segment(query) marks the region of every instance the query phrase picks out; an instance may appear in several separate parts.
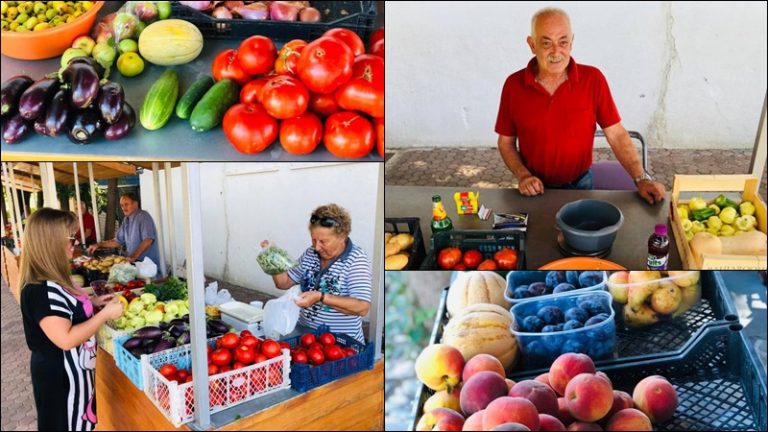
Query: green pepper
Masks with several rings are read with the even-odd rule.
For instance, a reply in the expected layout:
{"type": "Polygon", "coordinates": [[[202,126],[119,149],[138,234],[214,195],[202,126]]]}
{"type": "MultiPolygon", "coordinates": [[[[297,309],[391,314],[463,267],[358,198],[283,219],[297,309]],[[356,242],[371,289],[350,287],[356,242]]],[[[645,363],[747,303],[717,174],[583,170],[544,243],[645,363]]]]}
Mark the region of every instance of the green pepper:
{"type": "Polygon", "coordinates": [[[723,210],[726,207],[731,207],[735,209],[738,209],[738,204],[728,198],[722,194],[720,194],[715,198],[714,203],[723,210]]]}
{"type": "Polygon", "coordinates": [[[702,221],[707,220],[709,217],[717,215],[714,209],[707,207],[693,211],[691,215],[694,220],[698,221],[702,221]]]}

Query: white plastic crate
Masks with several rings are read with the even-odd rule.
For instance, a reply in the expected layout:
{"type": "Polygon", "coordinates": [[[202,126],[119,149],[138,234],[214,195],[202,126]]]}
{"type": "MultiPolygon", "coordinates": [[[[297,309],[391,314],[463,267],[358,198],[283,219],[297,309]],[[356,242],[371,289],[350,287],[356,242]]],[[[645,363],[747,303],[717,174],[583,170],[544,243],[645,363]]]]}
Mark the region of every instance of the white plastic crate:
{"type": "Polygon", "coordinates": [[[97,342],[98,346],[107,351],[110,355],[114,356],[114,347],[113,340],[118,337],[128,334],[129,332],[121,330],[117,330],[111,327],[105,323],[99,329],[96,335],[97,342]]]}
{"type": "MultiPolygon", "coordinates": [[[[257,364],[207,377],[209,381],[209,405],[212,414],[250,400],[290,387],[290,351],[284,348],[280,356],[257,364]]],[[[174,426],[178,427],[193,420],[194,408],[193,382],[179,384],[174,381],[169,381],[159,373],[158,369],[165,364],[173,364],[179,369],[191,369],[191,346],[188,345],[141,357],[144,393],[174,426]]],[[[215,344],[213,338],[208,344],[215,344]]]]}

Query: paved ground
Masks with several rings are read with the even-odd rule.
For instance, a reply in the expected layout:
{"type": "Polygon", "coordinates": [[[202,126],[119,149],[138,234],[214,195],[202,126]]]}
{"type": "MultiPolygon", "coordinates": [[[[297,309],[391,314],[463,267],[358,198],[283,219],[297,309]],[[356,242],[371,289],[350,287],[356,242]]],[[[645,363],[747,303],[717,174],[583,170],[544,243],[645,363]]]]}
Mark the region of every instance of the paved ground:
{"type": "MultiPolygon", "coordinates": [[[[390,152],[385,155],[386,185],[475,187],[494,188],[511,188],[517,186],[517,181],[504,164],[495,148],[465,149],[435,148],[431,149],[413,149],[390,152]]],[[[747,172],[751,156],[751,150],[685,150],[649,149],[649,171],[671,191],[674,174],[734,174],[747,172]]],[[[594,161],[615,159],[609,148],[594,149],[594,161]]],[[[761,182],[760,193],[764,200],[766,196],[766,171],[764,170],[761,182]]]]}

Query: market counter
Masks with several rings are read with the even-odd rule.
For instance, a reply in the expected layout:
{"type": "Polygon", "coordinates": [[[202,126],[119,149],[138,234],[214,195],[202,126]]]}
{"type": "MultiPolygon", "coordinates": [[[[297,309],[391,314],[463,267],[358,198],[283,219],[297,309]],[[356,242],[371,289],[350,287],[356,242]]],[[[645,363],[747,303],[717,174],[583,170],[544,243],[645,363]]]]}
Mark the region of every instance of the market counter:
{"type": "MultiPolygon", "coordinates": [[[[453,193],[463,190],[480,191],[480,203],[495,211],[504,213],[527,212],[529,216],[525,247],[526,269],[535,269],[564,257],[557,247],[555,214],[564,204],[581,199],[599,199],[611,202],[623,211],[624,225],[619,229],[609,255],[604,258],[632,270],[646,269],[647,242],[656,224],[669,224],[668,211],[670,193],[662,203],[648,205],[635,191],[569,190],[547,189],[543,195],[532,197],[522,196],[517,189],[489,189],[446,187],[387,186],[385,192],[385,218],[419,217],[426,250],[430,251],[432,195],[440,195],[456,230],[469,229],[492,229],[492,217],[484,222],[475,215],[457,216],[453,193]]],[[[683,269],[671,228],[669,232],[670,239],[668,269],[683,269]]]]}
{"type": "MultiPolygon", "coordinates": [[[[383,361],[378,361],[372,370],[368,370],[343,378],[301,394],[292,389],[286,390],[282,401],[266,409],[247,412],[249,405],[259,399],[211,415],[212,425],[210,430],[383,430],[384,384],[383,361]]],[[[193,423],[176,429],[140,390],[136,388],[117,367],[112,356],[99,348],[97,357],[96,388],[99,424],[97,430],[192,430],[193,423]]]]}

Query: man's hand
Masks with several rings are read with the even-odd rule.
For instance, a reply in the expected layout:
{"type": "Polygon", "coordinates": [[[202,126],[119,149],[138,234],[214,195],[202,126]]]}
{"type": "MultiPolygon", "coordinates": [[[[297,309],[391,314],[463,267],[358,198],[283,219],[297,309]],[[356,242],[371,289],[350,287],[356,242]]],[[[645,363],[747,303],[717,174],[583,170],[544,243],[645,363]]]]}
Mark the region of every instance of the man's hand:
{"type": "Polygon", "coordinates": [[[98,243],[96,244],[92,244],[94,245],[89,246],[87,250],[89,255],[91,255],[98,249],[99,249],[98,243]]]}
{"type": "Polygon", "coordinates": [[[299,296],[295,301],[296,305],[302,308],[306,308],[311,306],[319,301],[321,297],[321,291],[309,291],[307,292],[302,292],[299,296]]]}
{"type": "Polygon", "coordinates": [[[639,181],[637,185],[638,192],[642,198],[650,204],[652,204],[663,201],[665,194],[665,187],[661,183],[647,180],[639,181]]]}
{"type": "Polygon", "coordinates": [[[533,196],[545,193],[544,192],[544,186],[542,181],[538,178],[532,175],[525,177],[519,181],[518,188],[521,194],[525,196],[533,196]]]}
{"type": "Polygon", "coordinates": [[[134,263],[137,259],[131,256],[127,256],[126,255],[125,260],[130,263],[134,263]]]}

